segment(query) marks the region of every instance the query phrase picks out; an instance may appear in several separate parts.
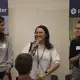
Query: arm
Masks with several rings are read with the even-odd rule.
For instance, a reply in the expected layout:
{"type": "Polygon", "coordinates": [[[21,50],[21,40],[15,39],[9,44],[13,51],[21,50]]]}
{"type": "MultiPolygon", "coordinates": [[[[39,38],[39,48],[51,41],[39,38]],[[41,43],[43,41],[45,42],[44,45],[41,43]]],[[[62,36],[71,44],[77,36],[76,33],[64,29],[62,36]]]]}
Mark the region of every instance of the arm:
{"type": "Polygon", "coordinates": [[[22,53],[28,53],[29,52],[30,44],[29,42],[24,48],[23,47],[22,53]]]}
{"type": "Polygon", "coordinates": [[[55,71],[60,65],[59,63],[53,63],[55,64],[51,64],[53,65],[47,70],[48,74],[49,74],[55,71]]]}
{"type": "Polygon", "coordinates": [[[70,47],[69,58],[70,63],[73,63],[80,58],[79,55],[76,55],[75,57],[75,47],[73,39],[70,44],[70,47]]]}
{"type": "Polygon", "coordinates": [[[3,80],[9,80],[9,76],[8,76],[10,72],[11,68],[13,65],[13,55],[12,46],[10,41],[8,41],[7,52],[6,50],[7,54],[6,52],[7,59],[6,64],[6,72],[4,77],[3,80]]]}
{"type": "Polygon", "coordinates": [[[39,77],[40,78],[42,79],[43,78],[49,74],[55,71],[60,65],[60,59],[59,55],[56,50],[55,47],[54,49],[51,53],[51,63],[52,63],[50,68],[46,71],[45,72],[44,74],[40,74],[39,77]],[[46,73],[47,71],[47,75],[46,73]]]}
{"type": "Polygon", "coordinates": [[[8,43],[7,52],[7,60],[6,64],[7,62],[6,69],[6,73],[9,73],[11,68],[13,65],[13,56],[12,45],[9,39],[8,43]]]}
{"type": "Polygon", "coordinates": [[[73,63],[80,58],[78,55],[77,56],[70,58],[70,63],[73,63]]]}
{"type": "Polygon", "coordinates": [[[60,57],[55,48],[54,48],[51,54],[52,62],[50,63],[52,63],[51,67],[46,71],[49,73],[51,73],[55,71],[60,65],[60,57]]]}

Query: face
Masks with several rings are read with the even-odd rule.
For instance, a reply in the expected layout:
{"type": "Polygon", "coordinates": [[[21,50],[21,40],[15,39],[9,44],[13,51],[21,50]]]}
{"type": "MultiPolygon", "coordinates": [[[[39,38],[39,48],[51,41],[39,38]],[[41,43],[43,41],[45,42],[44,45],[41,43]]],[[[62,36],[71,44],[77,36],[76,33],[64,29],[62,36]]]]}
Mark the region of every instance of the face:
{"type": "Polygon", "coordinates": [[[5,28],[4,29],[5,22],[4,21],[0,23],[0,33],[3,33],[5,28]]]}
{"type": "Polygon", "coordinates": [[[75,33],[76,31],[76,36],[80,36],[80,24],[79,22],[76,26],[75,30],[76,29],[76,30],[75,33]]]}
{"type": "Polygon", "coordinates": [[[37,28],[35,32],[35,38],[38,42],[38,40],[43,42],[44,40],[45,42],[45,38],[46,36],[45,31],[41,28],[37,28]]]}

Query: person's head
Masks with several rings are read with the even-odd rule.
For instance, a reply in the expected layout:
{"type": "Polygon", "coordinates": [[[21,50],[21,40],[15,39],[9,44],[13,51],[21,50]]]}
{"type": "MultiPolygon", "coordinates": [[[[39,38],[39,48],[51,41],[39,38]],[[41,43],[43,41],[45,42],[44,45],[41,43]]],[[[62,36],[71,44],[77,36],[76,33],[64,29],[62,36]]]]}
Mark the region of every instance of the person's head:
{"type": "Polygon", "coordinates": [[[30,72],[32,68],[32,64],[33,60],[31,55],[26,53],[22,53],[18,55],[15,61],[15,67],[17,70],[20,76],[21,75],[29,75],[30,72]]]}
{"type": "Polygon", "coordinates": [[[41,40],[39,41],[43,43],[44,41],[44,44],[47,49],[51,49],[53,47],[52,44],[51,45],[49,40],[50,38],[49,32],[46,26],[42,25],[38,26],[35,30],[35,38],[36,42],[37,40],[41,40]]]}
{"type": "Polygon", "coordinates": [[[80,36],[80,20],[79,20],[76,25],[75,30],[76,28],[76,35],[77,37],[80,36]]]}
{"type": "Polygon", "coordinates": [[[5,22],[5,21],[3,17],[1,15],[0,18],[0,41],[4,41],[5,37],[4,32],[5,26],[4,28],[5,22]]]}
{"type": "Polygon", "coordinates": [[[0,17],[0,33],[3,33],[5,28],[4,29],[5,21],[4,19],[1,15],[0,17]]]}

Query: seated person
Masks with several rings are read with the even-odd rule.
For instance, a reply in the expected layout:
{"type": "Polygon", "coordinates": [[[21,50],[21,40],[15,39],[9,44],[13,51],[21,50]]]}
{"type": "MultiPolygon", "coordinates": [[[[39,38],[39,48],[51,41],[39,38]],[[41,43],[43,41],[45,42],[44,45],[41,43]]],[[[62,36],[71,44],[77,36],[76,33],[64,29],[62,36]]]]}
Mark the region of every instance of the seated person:
{"type": "Polygon", "coordinates": [[[15,61],[15,67],[17,70],[19,74],[18,78],[16,79],[19,80],[34,80],[29,76],[31,69],[32,71],[32,64],[33,60],[31,55],[30,54],[22,53],[18,55],[15,61]]]}

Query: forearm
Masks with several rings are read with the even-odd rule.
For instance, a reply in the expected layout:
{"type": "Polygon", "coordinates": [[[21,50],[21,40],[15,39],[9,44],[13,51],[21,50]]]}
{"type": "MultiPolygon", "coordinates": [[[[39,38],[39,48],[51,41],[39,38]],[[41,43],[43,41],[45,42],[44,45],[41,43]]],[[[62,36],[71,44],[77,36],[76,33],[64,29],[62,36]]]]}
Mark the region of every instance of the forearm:
{"type": "Polygon", "coordinates": [[[9,73],[12,67],[12,65],[11,64],[7,64],[6,69],[6,73],[9,73]]]}
{"type": "Polygon", "coordinates": [[[59,63],[54,63],[47,71],[49,74],[55,71],[60,65],[59,63]]]}
{"type": "Polygon", "coordinates": [[[11,69],[13,65],[13,56],[11,55],[12,56],[9,55],[6,66],[6,72],[9,72],[11,69]]]}
{"type": "Polygon", "coordinates": [[[79,59],[79,58],[78,54],[77,56],[70,58],[70,63],[74,63],[75,61],[79,59]]]}
{"type": "Polygon", "coordinates": [[[12,48],[10,44],[8,48],[8,51],[7,60],[6,64],[7,62],[6,68],[7,66],[6,71],[9,72],[13,65],[13,52],[11,48],[12,48]]]}

